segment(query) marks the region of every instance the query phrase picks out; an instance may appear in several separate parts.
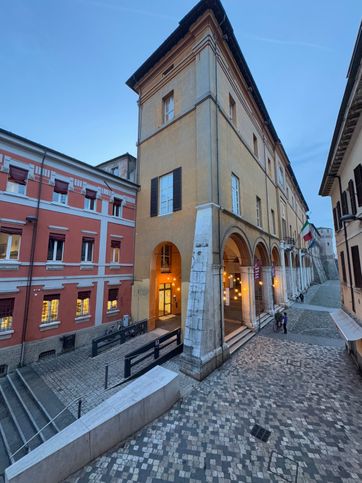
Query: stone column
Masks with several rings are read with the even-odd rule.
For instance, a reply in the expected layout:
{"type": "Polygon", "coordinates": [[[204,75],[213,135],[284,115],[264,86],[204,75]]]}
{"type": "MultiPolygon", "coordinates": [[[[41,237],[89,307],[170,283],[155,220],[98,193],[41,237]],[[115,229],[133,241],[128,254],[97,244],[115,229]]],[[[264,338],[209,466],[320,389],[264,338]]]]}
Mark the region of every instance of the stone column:
{"type": "Polygon", "coordinates": [[[289,296],[292,298],[294,298],[295,294],[295,282],[294,269],[292,261],[292,256],[291,251],[288,252],[289,262],[289,267],[290,275],[289,279],[290,283],[289,290],[289,296]]]}
{"type": "Polygon", "coordinates": [[[285,260],[285,253],[284,248],[280,247],[281,266],[280,267],[276,267],[276,278],[278,279],[279,283],[279,290],[280,296],[278,302],[279,303],[287,304],[288,302],[287,284],[285,260]],[[280,274],[278,274],[278,269],[280,272],[280,274]]]}
{"type": "Polygon", "coordinates": [[[242,303],[242,320],[247,326],[251,328],[255,328],[256,324],[255,297],[254,272],[254,268],[247,266],[240,267],[241,281],[242,303]]]}
{"type": "Polygon", "coordinates": [[[262,288],[264,305],[265,307],[265,311],[271,314],[274,314],[273,294],[272,292],[273,288],[272,287],[272,269],[270,266],[264,267],[263,265],[262,270],[262,278],[263,284],[262,288]]]}

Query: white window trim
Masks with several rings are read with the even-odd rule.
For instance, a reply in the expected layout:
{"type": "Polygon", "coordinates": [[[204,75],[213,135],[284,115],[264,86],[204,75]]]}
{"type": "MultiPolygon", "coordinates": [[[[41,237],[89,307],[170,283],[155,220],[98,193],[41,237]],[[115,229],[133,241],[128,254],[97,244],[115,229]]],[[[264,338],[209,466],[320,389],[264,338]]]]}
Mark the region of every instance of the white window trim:
{"type": "Polygon", "coordinates": [[[163,216],[168,215],[173,213],[173,194],[174,180],[173,171],[171,172],[159,177],[159,190],[158,197],[159,201],[158,212],[159,216],[163,216]],[[168,179],[166,178],[170,178],[172,180],[169,186],[167,186],[165,190],[164,188],[164,193],[167,193],[170,189],[172,193],[171,197],[169,197],[164,201],[167,203],[166,210],[168,211],[163,211],[162,208],[162,191],[161,185],[163,180],[168,179]],[[171,208],[168,206],[171,205],[171,208]]]}
{"type": "Polygon", "coordinates": [[[91,263],[93,262],[94,242],[87,241],[83,242],[82,240],[82,245],[85,244],[85,260],[81,260],[81,263],[91,263]],[[88,260],[89,250],[89,245],[91,245],[91,258],[92,259],[88,260]]]}
{"type": "MultiPolygon", "coordinates": [[[[47,259],[47,262],[61,262],[63,261],[64,251],[64,241],[56,240],[54,240],[54,244],[53,249],[52,259],[47,259]],[[62,243],[62,253],[61,260],[57,260],[56,257],[58,242],[62,243]]],[[[51,237],[50,238],[51,240],[51,237]]]]}
{"type": "Polygon", "coordinates": [[[18,255],[16,259],[12,258],[10,258],[11,247],[12,243],[12,239],[13,235],[11,234],[7,234],[8,236],[6,252],[6,254],[5,258],[1,258],[0,261],[1,262],[14,262],[16,263],[19,259],[20,250],[21,242],[21,235],[15,235],[20,237],[18,253],[18,255]]]}
{"type": "Polygon", "coordinates": [[[174,108],[174,93],[172,90],[170,93],[163,97],[162,102],[162,106],[163,124],[166,124],[170,122],[174,119],[175,115],[174,108]],[[168,103],[171,99],[172,101],[172,109],[168,108],[168,110],[166,110],[168,103]]]}
{"type": "Polygon", "coordinates": [[[114,247],[112,249],[112,262],[110,263],[116,264],[120,264],[120,261],[121,249],[117,247],[118,248],[114,247]],[[118,260],[115,260],[115,255],[117,250],[118,250],[119,256],[118,255],[118,260]]]}
{"type": "Polygon", "coordinates": [[[66,194],[64,194],[56,192],[53,189],[52,199],[52,203],[59,204],[65,206],[63,205],[68,205],[68,193],[66,194]],[[64,202],[54,198],[60,198],[63,196],[65,197],[65,201],[64,202]]]}

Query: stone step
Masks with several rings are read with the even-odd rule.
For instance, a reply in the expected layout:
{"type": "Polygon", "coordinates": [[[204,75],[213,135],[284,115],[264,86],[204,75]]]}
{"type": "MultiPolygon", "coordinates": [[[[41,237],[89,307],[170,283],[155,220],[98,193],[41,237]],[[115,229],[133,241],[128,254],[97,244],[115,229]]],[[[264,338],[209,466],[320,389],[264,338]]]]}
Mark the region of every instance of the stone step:
{"type": "Polygon", "coordinates": [[[224,342],[227,343],[235,337],[244,331],[248,329],[248,327],[246,326],[241,326],[236,330],[232,332],[226,336],[224,338],[224,342]]]}
{"type": "Polygon", "coordinates": [[[249,329],[247,330],[249,331],[243,334],[245,335],[241,338],[237,340],[231,345],[229,345],[230,354],[232,355],[235,352],[248,342],[248,341],[256,335],[255,332],[254,332],[249,329]]]}

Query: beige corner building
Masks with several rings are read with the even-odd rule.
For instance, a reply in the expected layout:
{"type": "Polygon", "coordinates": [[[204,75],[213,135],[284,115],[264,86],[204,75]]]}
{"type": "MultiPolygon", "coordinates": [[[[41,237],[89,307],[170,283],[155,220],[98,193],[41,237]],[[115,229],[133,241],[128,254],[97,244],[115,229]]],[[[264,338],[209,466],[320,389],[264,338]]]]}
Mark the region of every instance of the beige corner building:
{"type": "Polygon", "coordinates": [[[354,49],[347,76],[347,83],[339,113],[319,194],[323,196],[330,196],[332,203],[341,290],[341,300],[344,311],[335,321],[346,340],[352,355],[359,366],[362,370],[362,277],[361,268],[362,242],[362,88],[362,24],[361,24],[354,49]]]}
{"type": "Polygon", "coordinates": [[[308,207],[293,172],[292,168],[240,49],[222,5],[219,0],[202,0],[180,22],[178,27],[132,76],[126,83],[139,95],[138,181],[142,188],[138,196],[135,275],[133,291],[133,318],[148,318],[151,329],[172,320],[181,325],[184,338],[183,371],[200,380],[218,366],[229,356],[232,343],[246,327],[255,331],[261,319],[308,287],[312,277],[310,260],[300,235],[308,207]]]}

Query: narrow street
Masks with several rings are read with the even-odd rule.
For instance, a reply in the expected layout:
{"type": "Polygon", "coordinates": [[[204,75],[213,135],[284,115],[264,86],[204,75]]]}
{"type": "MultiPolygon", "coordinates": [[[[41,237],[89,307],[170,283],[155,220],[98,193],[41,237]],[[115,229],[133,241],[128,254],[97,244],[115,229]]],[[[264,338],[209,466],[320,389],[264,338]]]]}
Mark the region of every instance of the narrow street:
{"type": "Polygon", "coordinates": [[[288,310],[289,319],[288,334],[274,333],[270,325],[220,368],[196,386],[166,414],[139,432],[119,447],[113,449],[67,480],[68,482],[155,481],[201,482],[205,481],[278,482],[346,482],[362,481],[361,459],[362,449],[362,380],[346,351],[328,311],[337,307],[339,288],[338,283],[329,281],[323,285],[311,287],[305,299],[304,306],[297,304],[288,310]],[[261,440],[250,434],[256,424],[267,430],[256,434],[261,440]]]}

